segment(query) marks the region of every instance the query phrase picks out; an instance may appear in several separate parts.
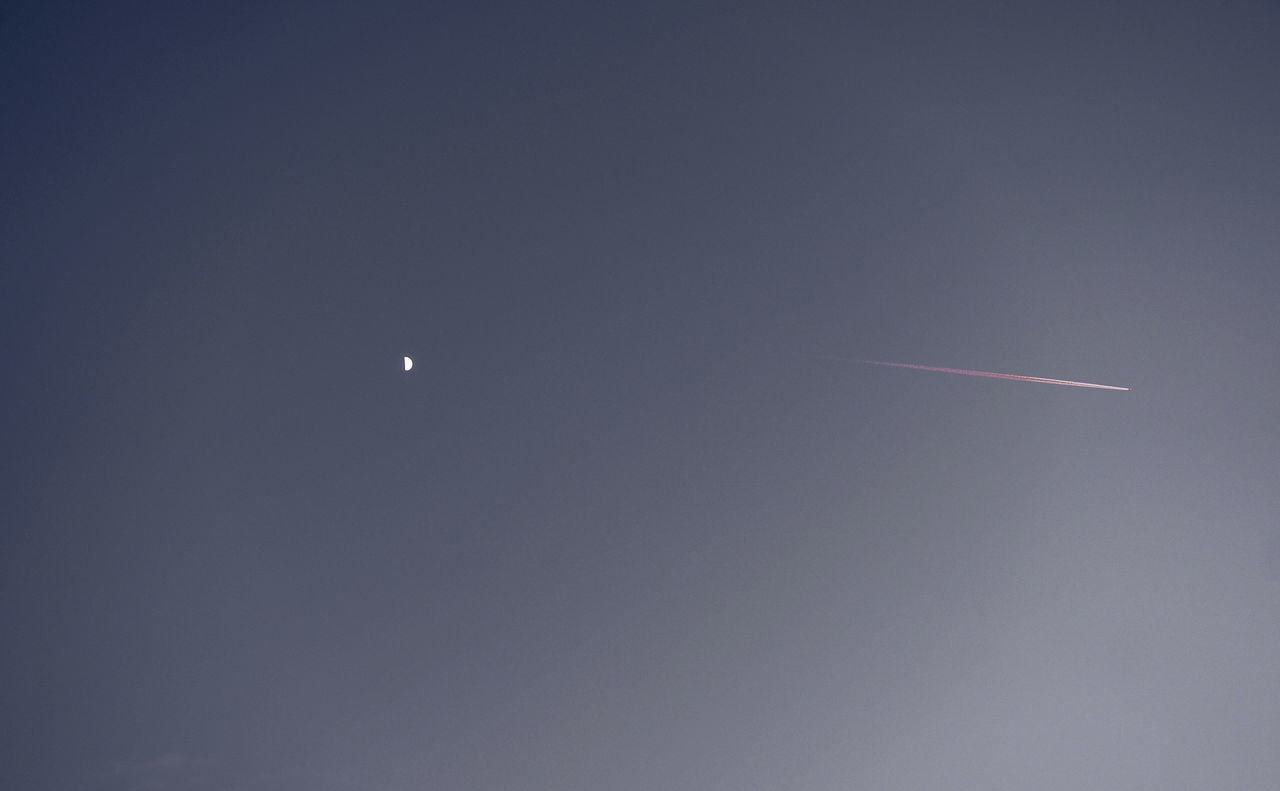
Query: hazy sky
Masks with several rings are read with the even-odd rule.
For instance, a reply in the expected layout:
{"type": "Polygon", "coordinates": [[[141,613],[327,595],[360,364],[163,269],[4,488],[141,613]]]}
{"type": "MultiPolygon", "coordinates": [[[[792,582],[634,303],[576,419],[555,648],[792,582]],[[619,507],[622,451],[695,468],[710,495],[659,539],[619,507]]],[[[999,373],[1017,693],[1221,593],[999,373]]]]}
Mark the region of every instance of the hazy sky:
{"type": "Polygon", "coordinates": [[[1136,3],[583,3],[10,3],[0,18],[3,480],[0,490],[0,786],[28,791],[768,791],[1280,788],[1280,146],[1280,9],[1272,2],[1136,3]],[[1124,385],[1133,392],[1090,390],[864,365],[832,358],[865,358],[1124,385]]]}

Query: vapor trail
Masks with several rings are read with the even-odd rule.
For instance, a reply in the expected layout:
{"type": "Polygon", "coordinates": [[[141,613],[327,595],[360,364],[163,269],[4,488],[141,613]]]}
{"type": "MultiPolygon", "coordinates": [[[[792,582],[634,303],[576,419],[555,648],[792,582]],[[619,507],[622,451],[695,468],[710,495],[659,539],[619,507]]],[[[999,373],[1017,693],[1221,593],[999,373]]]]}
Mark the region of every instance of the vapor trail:
{"type": "Polygon", "coordinates": [[[866,360],[856,360],[856,362],[876,365],[977,376],[1003,379],[1026,382],[1042,383],[1076,387],[1122,391],[1130,391],[1131,388],[1118,386],[1011,374],[979,371],[912,364],[866,360]]]}

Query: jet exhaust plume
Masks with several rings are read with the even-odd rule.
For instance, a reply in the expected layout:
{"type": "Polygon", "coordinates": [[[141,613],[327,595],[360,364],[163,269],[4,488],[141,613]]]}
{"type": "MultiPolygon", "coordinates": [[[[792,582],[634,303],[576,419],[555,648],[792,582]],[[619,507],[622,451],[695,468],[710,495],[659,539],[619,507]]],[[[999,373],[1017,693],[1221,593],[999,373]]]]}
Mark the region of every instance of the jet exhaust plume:
{"type": "Polygon", "coordinates": [[[1130,391],[1132,388],[1111,385],[1011,374],[979,371],[903,363],[888,362],[871,360],[854,360],[861,363],[884,366],[976,376],[1004,379],[1016,381],[1050,384],[1075,387],[1121,391],[1130,391]]]}

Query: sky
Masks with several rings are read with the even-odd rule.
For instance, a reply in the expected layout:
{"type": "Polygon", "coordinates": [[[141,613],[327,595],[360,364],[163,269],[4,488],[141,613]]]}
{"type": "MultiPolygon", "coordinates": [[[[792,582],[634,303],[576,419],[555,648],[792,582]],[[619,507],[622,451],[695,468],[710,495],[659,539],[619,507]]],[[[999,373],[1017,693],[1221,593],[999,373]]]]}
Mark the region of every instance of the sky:
{"type": "Polygon", "coordinates": [[[1280,436],[1277,426],[1280,266],[1280,11],[1272,2],[1075,3],[831,2],[643,3],[85,3],[8,3],[0,21],[3,399],[0,522],[0,786],[31,791],[573,790],[1268,789],[1280,788],[1280,436]],[[1093,390],[864,364],[859,358],[1109,384],[1132,391],[1093,390]]]}

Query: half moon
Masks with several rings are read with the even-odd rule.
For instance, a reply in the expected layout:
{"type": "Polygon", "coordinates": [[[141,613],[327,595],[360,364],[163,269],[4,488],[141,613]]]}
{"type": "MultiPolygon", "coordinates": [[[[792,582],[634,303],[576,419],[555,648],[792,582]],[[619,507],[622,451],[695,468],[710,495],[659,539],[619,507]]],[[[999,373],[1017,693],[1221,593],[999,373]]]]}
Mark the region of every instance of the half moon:
{"type": "Polygon", "coordinates": [[[413,361],[410,357],[406,356],[403,358],[404,370],[407,371],[411,370],[413,366],[413,361]]]}

